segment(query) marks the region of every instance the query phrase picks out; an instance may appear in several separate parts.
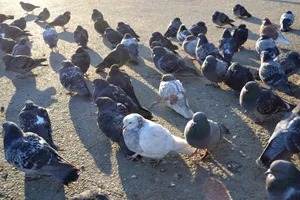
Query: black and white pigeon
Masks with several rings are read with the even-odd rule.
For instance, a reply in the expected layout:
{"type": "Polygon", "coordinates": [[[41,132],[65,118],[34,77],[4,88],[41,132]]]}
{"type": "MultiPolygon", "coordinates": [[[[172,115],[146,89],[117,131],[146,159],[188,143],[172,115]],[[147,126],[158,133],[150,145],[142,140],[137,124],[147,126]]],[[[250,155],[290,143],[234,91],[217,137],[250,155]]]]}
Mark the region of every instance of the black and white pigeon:
{"type": "Polygon", "coordinates": [[[152,51],[152,55],[151,55],[156,68],[158,69],[165,74],[182,73],[191,73],[197,76],[199,76],[199,74],[195,69],[188,67],[183,59],[179,56],[171,52],[168,52],[164,47],[156,46],[158,47],[154,47],[152,51]]]}
{"type": "Polygon", "coordinates": [[[90,66],[91,60],[89,53],[82,47],[80,46],[72,56],[71,58],[71,62],[79,68],[83,74],[86,74],[90,66]]]}
{"type": "Polygon", "coordinates": [[[27,100],[23,109],[20,111],[19,116],[19,121],[21,129],[25,132],[31,132],[36,134],[44,139],[53,149],[58,150],[58,146],[54,143],[52,136],[52,131],[51,122],[48,113],[46,109],[35,104],[30,100],[27,100]]]}
{"type": "Polygon", "coordinates": [[[223,56],[225,61],[229,64],[231,63],[233,55],[234,55],[236,47],[236,42],[235,38],[231,36],[231,32],[226,27],[223,32],[222,38],[219,42],[219,49],[222,50],[223,56]]]}
{"type": "Polygon", "coordinates": [[[15,26],[13,26],[6,24],[0,24],[0,33],[3,33],[4,35],[4,37],[14,39],[19,39],[17,38],[22,37],[31,36],[31,35],[28,31],[24,30],[21,29],[15,26]]]}
{"type": "Polygon", "coordinates": [[[85,29],[81,26],[77,26],[76,30],[74,32],[74,39],[76,43],[80,46],[81,46],[86,49],[88,48],[87,45],[87,44],[89,40],[89,35],[86,29],[85,29]]]}
{"type": "Polygon", "coordinates": [[[263,51],[261,54],[261,64],[259,70],[259,76],[262,81],[268,86],[272,89],[276,89],[287,94],[291,96],[293,96],[293,92],[292,92],[286,75],[285,72],[279,63],[274,61],[273,60],[271,56],[267,51],[263,51]]]}
{"type": "Polygon", "coordinates": [[[19,41],[19,43],[15,45],[11,54],[15,56],[20,55],[30,56],[29,57],[32,55],[31,52],[31,47],[29,43],[28,44],[27,39],[23,38],[19,41]]]}
{"type": "Polygon", "coordinates": [[[182,22],[181,22],[180,18],[177,17],[173,19],[170,23],[167,29],[167,30],[164,35],[166,37],[176,37],[178,31],[180,26],[181,26],[182,22]]]}
{"type": "Polygon", "coordinates": [[[50,17],[50,13],[48,9],[46,8],[44,8],[37,16],[34,22],[42,21],[43,22],[47,21],[50,17]]]}
{"type": "Polygon", "coordinates": [[[93,82],[94,87],[93,94],[93,100],[95,101],[100,97],[108,97],[112,99],[114,101],[118,103],[123,103],[121,104],[125,105],[129,112],[130,113],[138,113],[145,117],[145,118],[150,119],[153,117],[151,112],[144,108],[138,105],[131,99],[129,95],[128,95],[119,87],[112,84],[103,79],[95,79],[93,82]]]}
{"type": "Polygon", "coordinates": [[[41,137],[34,133],[28,132],[24,133],[15,123],[11,122],[4,122],[2,126],[3,127],[4,143],[4,152],[6,161],[18,169],[26,174],[28,180],[32,180],[37,178],[41,175],[49,175],[53,176],[56,180],[66,185],[77,180],[79,176],[79,170],[77,166],[71,164],[62,157],[41,137]]]}
{"type": "Polygon", "coordinates": [[[126,33],[123,38],[121,42],[121,44],[125,45],[128,50],[130,58],[129,62],[130,62],[137,65],[138,63],[139,49],[138,40],[130,34],[128,33],[126,33]]]}
{"type": "Polygon", "coordinates": [[[300,103],[290,112],[286,113],[279,123],[277,124],[273,133],[269,140],[267,145],[260,156],[256,161],[259,164],[269,167],[273,161],[282,159],[285,160],[289,159],[292,155],[300,152],[299,146],[300,146],[299,140],[300,114],[300,103]]]}
{"type": "Polygon", "coordinates": [[[215,122],[212,120],[208,119],[206,115],[202,112],[198,112],[194,114],[192,119],[187,123],[185,128],[184,133],[187,143],[196,149],[193,154],[197,154],[198,149],[203,149],[206,151],[202,154],[201,155],[201,159],[205,158],[209,156],[209,151],[210,151],[215,148],[221,139],[224,134],[228,134],[230,133],[228,129],[221,123],[215,122]]]}
{"type": "Polygon", "coordinates": [[[20,18],[15,20],[9,25],[14,26],[15,26],[23,30],[26,28],[26,21],[24,17],[22,17],[20,18]]]}
{"type": "Polygon", "coordinates": [[[287,51],[289,52],[279,54],[274,60],[274,61],[278,62],[284,71],[287,76],[290,76],[297,73],[299,71],[300,67],[300,56],[298,52],[294,51],[287,51]]]}
{"type": "Polygon", "coordinates": [[[18,44],[15,40],[7,38],[1,38],[0,36],[0,50],[5,52],[6,53],[11,54],[13,50],[13,47],[17,44],[18,44]]]}
{"type": "Polygon", "coordinates": [[[253,75],[248,68],[243,66],[240,64],[236,62],[235,62],[231,64],[229,68],[228,68],[224,78],[224,83],[228,86],[235,91],[240,92],[246,83],[251,82],[249,81],[254,81],[254,79],[253,75]]]}
{"type": "Polygon", "coordinates": [[[248,18],[253,16],[247,11],[245,7],[239,4],[236,4],[233,9],[233,13],[236,17],[241,18],[248,18]]]}
{"type": "Polygon", "coordinates": [[[212,15],[212,22],[216,24],[218,26],[216,27],[221,27],[227,25],[231,25],[229,26],[234,27],[234,25],[232,23],[235,21],[231,19],[226,15],[227,14],[217,11],[212,15]]]}
{"type": "Polygon", "coordinates": [[[97,18],[97,19],[94,23],[94,29],[101,35],[103,35],[105,32],[106,28],[107,28],[111,27],[109,25],[105,20],[101,18],[97,18]]]}
{"type": "Polygon", "coordinates": [[[62,86],[67,90],[68,90],[70,95],[73,95],[74,92],[78,93],[78,95],[86,97],[90,97],[91,94],[88,88],[84,79],[84,75],[81,71],[79,67],[75,66],[74,64],[67,60],[63,60],[61,64],[62,64],[62,68],[59,71],[59,78],[62,86]]]}
{"type": "Polygon", "coordinates": [[[107,40],[111,43],[112,47],[113,48],[114,48],[121,42],[123,38],[123,34],[109,27],[107,28],[106,28],[105,32],[105,36],[107,40]]]}
{"type": "Polygon", "coordinates": [[[51,26],[58,26],[62,27],[64,31],[67,29],[65,26],[70,20],[71,18],[71,13],[68,11],[66,11],[66,12],[62,14],[57,17],[51,22],[48,24],[51,26]]]}
{"type": "Polygon", "coordinates": [[[240,104],[247,112],[251,113],[256,117],[258,122],[262,122],[265,120],[270,119],[278,113],[287,112],[293,109],[293,105],[291,105],[288,103],[284,101],[276,94],[270,90],[262,87],[257,83],[254,81],[253,81],[246,83],[246,84],[242,89],[240,93],[240,97],[239,100],[240,104]]]}
{"type": "Polygon", "coordinates": [[[257,40],[255,48],[258,54],[261,55],[261,52],[264,51],[268,51],[272,58],[273,58],[277,57],[280,53],[280,52],[274,40],[268,36],[267,35],[263,35],[257,40]]]}
{"type": "Polygon", "coordinates": [[[47,59],[45,58],[32,58],[28,56],[20,55],[14,56],[10,54],[7,54],[2,57],[2,61],[4,62],[6,71],[10,71],[19,73],[24,74],[28,72],[37,67],[42,66],[47,66],[47,64],[43,64],[41,63],[47,61],[47,59]]]}
{"type": "Polygon", "coordinates": [[[239,25],[237,29],[234,29],[232,35],[235,40],[236,44],[235,47],[235,52],[236,52],[244,45],[248,38],[248,30],[245,24],[240,24],[242,25],[239,25]]]}
{"type": "Polygon", "coordinates": [[[185,40],[187,36],[192,35],[194,34],[188,29],[187,30],[186,26],[183,24],[182,23],[178,30],[176,37],[180,45],[181,44],[182,44],[184,40],[185,40]]]}
{"type": "Polygon", "coordinates": [[[155,32],[151,34],[153,35],[152,36],[149,41],[149,46],[151,46],[154,41],[156,41],[160,43],[164,47],[165,47],[174,53],[178,54],[177,53],[176,50],[178,50],[178,47],[171,42],[168,38],[164,36],[159,32],[155,32]]]}
{"type": "Polygon", "coordinates": [[[125,24],[124,22],[118,22],[117,29],[117,31],[123,34],[123,35],[128,34],[132,35],[133,37],[137,39],[137,41],[141,41],[139,40],[140,36],[136,34],[136,32],[131,28],[129,24],[125,24]]]}
{"type": "Polygon", "coordinates": [[[207,33],[207,29],[206,24],[202,21],[200,21],[195,24],[193,24],[190,30],[193,34],[194,36],[198,36],[200,33],[205,34],[207,33]]]}
{"type": "Polygon", "coordinates": [[[43,33],[43,37],[44,41],[49,47],[52,51],[54,50],[58,51],[57,44],[59,37],[58,39],[58,35],[54,27],[52,27],[48,25],[47,24],[45,31],[43,33]]]}
{"type": "Polygon", "coordinates": [[[118,44],[116,48],[109,53],[102,61],[102,62],[95,67],[97,68],[96,72],[100,72],[104,70],[106,68],[110,68],[112,65],[117,64],[120,68],[130,60],[130,55],[128,50],[124,44],[118,44]]]}
{"type": "Polygon", "coordinates": [[[103,14],[97,9],[93,9],[93,12],[91,17],[94,22],[95,22],[99,19],[105,20],[104,19],[103,14]]]}
{"type": "Polygon", "coordinates": [[[13,20],[14,18],[14,16],[10,15],[1,14],[0,12],[0,23],[2,23],[7,20],[13,20]]]}
{"type": "Polygon", "coordinates": [[[90,191],[90,189],[83,192],[77,195],[76,195],[69,200],[109,200],[109,198],[105,193],[104,195],[101,189],[94,188],[92,189],[90,191]]]}
{"type": "Polygon", "coordinates": [[[209,55],[212,55],[220,60],[223,60],[224,62],[224,59],[220,53],[219,52],[218,48],[216,47],[211,43],[209,43],[205,35],[203,34],[199,34],[198,37],[199,38],[196,49],[196,56],[197,60],[200,64],[200,65],[204,62],[205,58],[209,55]]]}
{"type": "Polygon", "coordinates": [[[196,49],[198,41],[198,38],[197,37],[193,35],[189,35],[183,42],[182,47],[184,50],[193,60],[196,59],[196,49]]]}
{"type": "Polygon", "coordinates": [[[32,12],[34,9],[39,8],[41,7],[37,6],[36,6],[32,4],[28,3],[27,3],[20,1],[20,4],[23,10],[25,10],[27,12],[32,12]]]}
{"type": "Polygon", "coordinates": [[[266,179],[266,186],[267,200],[293,200],[300,199],[300,172],[298,168],[292,163],[288,161],[282,160],[276,160],[271,164],[270,168],[266,171],[265,175],[267,176],[266,179]]]}
{"type": "Polygon", "coordinates": [[[211,55],[208,55],[201,66],[202,73],[205,78],[214,83],[218,83],[223,81],[227,70],[228,64],[223,61],[218,59],[211,55]]]}
{"type": "Polygon", "coordinates": [[[290,30],[290,26],[293,24],[294,20],[294,14],[290,11],[288,11],[282,15],[280,19],[280,30],[283,32],[288,32],[290,30]]]}

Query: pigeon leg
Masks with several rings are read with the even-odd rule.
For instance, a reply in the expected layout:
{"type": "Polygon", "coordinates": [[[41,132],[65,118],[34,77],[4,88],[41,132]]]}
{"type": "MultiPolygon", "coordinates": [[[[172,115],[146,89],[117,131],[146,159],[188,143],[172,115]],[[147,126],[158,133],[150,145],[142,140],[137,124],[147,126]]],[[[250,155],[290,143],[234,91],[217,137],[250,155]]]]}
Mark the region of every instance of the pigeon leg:
{"type": "Polygon", "coordinates": [[[153,164],[153,167],[157,166],[161,161],[160,159],[151,159],[150,163],[153,164]]]}
{"type": "Polygon", "coordinates": [[[84,75],[89,81],[89,75],[90,74],[86,73],[84,75]]]}
{"type": "Polygon", "coordinates": [[[217,84],[219,83],[215,83],[211,82],[212,83],[208,83],[204,85],[209,86],[216,88],[220,88],[221,87],[217,84]]]}
{"type": "Polygon", "coordinates": [[[65,95],[70,95],[71,97],[75,94],[74,93],[70,91],[65,93],[67,94],[65,95]]]}
{"type": "Polygon", "coordinates": [[[64,26],[62,27],[64,31],[65,31],[69,28],[64,26]]]}
{"type": "Polygon", "coordinates": [[[207,149],[206,149],[204,153],[200,155],[200,158],[201,160],[207,158],[209,155],[209,153],[207,149]]]}
{"type": "Polygon", "coordinates": [[[25,177],[25,181],[30,181],[39,179],[42,177],[39,175],[26,175],[25,177]]]}
{"type": "Polygon", "coordinates": [[[136,159],[136,157],[140,154],[135,153],[134,155],[126,157],[127,160],[134,161],[132,160],[136,159]]]}
{"type": "Polygon", "coordinates": [[[152,109],[154,105],[155,105],[159,104],[162,99],[159,97],[156,101],[152,102],[152,103],[149,107],[149,109],[152,109]]]}
{"type": "Polygon", "coordinates": [[[194,156],[195,155],[197,155],[198,151],[198,149],[197,149],[188,157],[190,158],[194,156]]]}

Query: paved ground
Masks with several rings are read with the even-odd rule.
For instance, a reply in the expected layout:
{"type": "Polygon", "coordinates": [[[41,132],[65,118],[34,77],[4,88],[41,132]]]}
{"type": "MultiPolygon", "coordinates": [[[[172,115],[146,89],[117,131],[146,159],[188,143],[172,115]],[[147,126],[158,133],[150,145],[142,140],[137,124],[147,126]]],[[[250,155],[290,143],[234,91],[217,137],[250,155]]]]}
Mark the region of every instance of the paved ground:
{"type": "MultiPolygon", "coordinates": [[[[2,65],[0,75],[0,104],[6,111],[0,114],[0,121],[9,120],[17,122],[19,112],[27,99],[33,100],[36,104],[46,107],[49,111],[52,122],[55,142],[64,149],[60,153],[70,161],[84,167],[77,182],[65,188],[49,176],[33,182],[24,182],[24,175],[5,162],[3,155],[3,146],[0,142],[0,159],[0,199],[55,200],[65,199],[92,187],[100,188],[113,199],[155,200],[160,199],[205,199],[209,200],[226,199],[264,199],[264,169],[256,165],[255,161],[260,154],[276,124],[275,121],[264,126],[257,125],[245,115],[238,102],[238,95],[223,85],[220,90],[206,85],[203,77],[199,78],[186,77],[181,80],[188,92],[188,96],[192,110],[205,112],[209,118],[222,122],[230,129],[231,134],[223,140],[213,153],[211,158],[197,165],[185,156],[169,154],[159,166],[153,168],[145,158],[145,162],[127,162],[116,145],[111,143],[99,130],[96,124],[96,117],[89,114],[97,110],[90,102],[78,97],[69,98],[60,84],[57,73],[62,60],[71,56],[77,47],[73,40],[72,33],[78,24],[89,30],[90,35],[89,52],[92,58],[92,66],[96,65],[110,51],[93,28],[93,24],[90,18],[93,8],[99,8],[113,28],[120,20],[128,23],[141,35],[140,50],[143,61],[139,66],[124,66],[125,71],[130,74],[138,97],[146,108],[156,99],[161,75],[155,68],[151,60],[148,39],[153,31],[164,31],[170,20],[177,16],[188,26],[200,20],[206,21],[208,28],[208,39],[216,44],[222,32],[211,23],[211,14],[217,10],[227,13],[232,17],[231,8],[238,2],[243,3],[254,17],[245,21],[237,19],[235,24],[245,23],[251,31],[245,49],[234,56],[234,60],[255,70],[259,67],[258,56],[254,50],[255,41],[259,38],[258,33],[262,17],[268,17],[277,24],[282,13],[288,10],[295,12],[296,20],[292,32],[284,35],[292,42],[292,46],[280,46],[281,50],[287,48],[299,51],[300,3],[296,0],[285,1],[219,0],[210,1],[200,0],[145,1],[137,0],[112,0],[108,1],[98,0],[73,1],[69,0],[61,1],[57,0],[49,1],[30,0],[29,2],[48,8],[51,13],[51,19],[67,10],[73,14],[69,26],[69,31],[60,33],[59,49],[61,53],[51,53],[42,40],[43,27],[32,22],[34,15],[27,15],[28,27],[33,36],[29,38],[33,41],[33,56],[38,57],[46,56],[50,66],[33,70],[34,76],[21,80],[16,74],[3,71],[2,65]]],[[[158,105],[152,108],[156,120],[176,135],[181,136],[187,121],[162,105],[158,105]]],[[[12,14],[18,17],[25,16],[17,0],[0,0],[1,13],[12,14]]],[[[300,91],[294,88],[297,98],[282,97],[295,103],[299,101],[300,91]]],[[[289,78],[296,85],[300,85],[300,78],[299,74],[289,78]]],[[[90,80],[100,77],[91,66],[90,72],[90,80]]],[[[299,165],[299,160],[296,155],[292,160],[299,165]]],[[[181,56],[185,57],[184,52],[180,51],[181,56]]],[[[189,65],[194,64],[186,58],[189,65]]],[[[86,80],[91,88],[91,82],[86,80]]],[[[40,12],[36,9],[35,14],[40,12]]]]}

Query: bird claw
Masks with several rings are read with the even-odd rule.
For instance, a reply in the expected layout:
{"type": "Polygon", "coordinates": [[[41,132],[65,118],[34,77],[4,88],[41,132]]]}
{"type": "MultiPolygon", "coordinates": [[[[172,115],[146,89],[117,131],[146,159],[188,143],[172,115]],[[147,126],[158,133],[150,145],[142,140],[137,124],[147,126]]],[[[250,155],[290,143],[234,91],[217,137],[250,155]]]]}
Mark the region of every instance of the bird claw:
{"type": "Polygon", "coordinates": [[[150,163],[153,164],[153,167],[157,166],[161,161],[160,159],[151,159],[150,163]]]}
{"type": "Polygon", "coordinates": [[[72,96],[71,97],[75,94],[72,92],[67,92],[64,94],[68,95],[72,96]]]}
{"type": "Polygon", "coordinates": [[[140,160],[137,158],[138,154],[135,154],[130,156],[128,155],[126,156],[126,160],[132,161],[136,161],[140,160]]]}
{"type": "Polygon", "coordinates": [[[201,154],[200,155],[200,160],[205,159],[208,157],[209,157],[209,153],[206,149],[205,153],[201,154]]]}

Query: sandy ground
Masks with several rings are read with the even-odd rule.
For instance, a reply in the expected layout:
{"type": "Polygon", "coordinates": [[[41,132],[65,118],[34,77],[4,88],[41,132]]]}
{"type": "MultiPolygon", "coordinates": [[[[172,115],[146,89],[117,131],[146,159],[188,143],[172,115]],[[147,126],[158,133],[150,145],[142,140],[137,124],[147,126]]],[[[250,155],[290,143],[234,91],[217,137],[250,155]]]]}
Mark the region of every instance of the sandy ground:
{"type": "MultiPolygon", "coordinates": [[[[291,46],[280,46],[281,49],[291,49],[299,51],[300,45],[299,39],[300,15],[300,2],[295,0],[286,1],[218,0],[211,1],[201,0],[144,1],[140,0],[97,0],[75,1],[67,0],[63,1],[55,0],[51,1],[32,0],[27,1],[48,8],[52,19],[68,9],[72,14],[68,32],[64,32],[58,27],[60,54],[51,52],[42,40],[43,27],[32,22],[34,16],[30,14],[26,16],[28,30],[32,33],[33,49],[34,57],[48,57],[49,67],[33,69],[34,76],[21,80],[16,74],[3,71],[2,65],[0,75],[0,104],[6,111],[0,114],[0,121],[10,120],[18,123],[18,114],[26,100],[30,99],[39,105],[47,107],[53,126],[54,140],[63,149],[60,153],[71,162],[84,167],[77,182],[66,188],[48,176],[36,181],[24,182],[24,173],[18,171],[4,160],[2,141],[0,145],[0,199],[55,200],[67,199],[87,189],[94,187],[100,188],[113,199],[153,200],[162,199],[205,199],[209,200],[244,199],[265,199],[264,182],[264,169],[256,165],[255,161],[264,147],[277,122],[267,123],[263,126],[255,124],[253,120],[247,117],[238,102],[238,95],[223,84],[220,89],[207,86],[205,78],[185,77],[181,79],[188,92],[189,101],[193,111],[202,111],[211,119],[223,123],[230,129],[231,135],[226,136],[212,154],[211,158],[197,164],[185,156],[170,153],[159,166],[153,168],[148,159],[143,162],[132,162],[126,161],[116,145],[111,143],[99,130],[96,124],[96,117],[89,114],[97,110],[92,103],[81,98],[67,96],[59,81],[57,73],[62,60],[71,56],[78,46],[73,41],[72,33],[78,24],[89,30],[90,37],[89,48],[93,66],[99,63],[110,50],[95,31],[90,17],[94,7],[100,9],[109,23],[114,28],[120,20],[129,23],[141,37],[140,48],[141,62],[140,66],[124,66],[123,68],[131,77],[139,100],[146,108],[156,99],[161,75],[155,68],[151,60],[148,40],[154,30],[164,32],[170,20],[177,16],[188,26],[200,20],[206,22],[208,29],[207,39],[217,44],[223,30],[215,27],[211,21],[211,15],[215,10],[223,11],[233,18],[231,10],[236,3],[241,3],[255,16],[247,20],[236,19],[235,25],[245,23],[251,31],[244,50],[234,55],[234,60],[252,68],[253,72],[259,68],[258,56],[254,49],[262,17],[269,17],[271,21],[278,23],[282,13],[288,10],[295,12],[296,20],[293,31],[284,35],[292,42],[291,46]]],[[[155,116],[155,120],[176,135],[181,136],[187,121],[161,104],[151,109],[155,116]]],[[[12,14],[18,18],[26,15],[16,0],[0,0],[1,13],[12,14]]],[[[283,98],[295,103],[299,102],[300,90],[294,87],[297,99],[288,97],[279,93],[283,98]]],[[[99,76],[92,66],[89,71],[91,81],[99,76]]],[[[289,78],[296,85],[300,85],[300,78],[299,74],[289,78]]],[[[299,160],[296,155],[292,160],[299,165],[299,160]]],[[[187,57],[185,53],[180,49],[180,55],[187,57]]],[[[185,58],[188,64],[192,66],[193,62],[185,58]]],[[[92,89],[91,82],[87,80],[88,85],[92,89]]],[[[37,9],[34,14],[40,13],[37,9]]],[[[106,77],[104,72],[101,76],[106,77]]]]}

